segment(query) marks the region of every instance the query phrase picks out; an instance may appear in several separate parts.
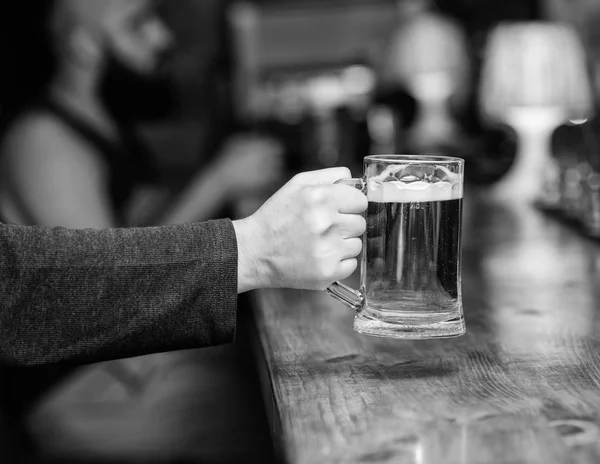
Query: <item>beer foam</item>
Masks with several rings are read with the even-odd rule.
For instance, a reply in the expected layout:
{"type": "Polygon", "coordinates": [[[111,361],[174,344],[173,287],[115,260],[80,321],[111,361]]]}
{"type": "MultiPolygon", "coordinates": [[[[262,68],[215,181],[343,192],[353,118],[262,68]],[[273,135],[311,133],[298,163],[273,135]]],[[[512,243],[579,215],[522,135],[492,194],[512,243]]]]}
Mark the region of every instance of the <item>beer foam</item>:
{"type": "Polygon", "coordinates": [[[433,183],[418,181],[408,183],[400,181],[380,182],[374,181],[370,181],[368,185],[367,194],[369,202],[388,203],[431,202],[434,201],[445,201],[463,198],[463,190],[461,184],[453,184],[450,182],[439,182],[433,183]]]}
{"type": "MultiPolygon", "coordinates": [[[[397,164],[388,166],[378,175],[371,178],[372,181],[383,182],[390,177],[398,177],[397,174],[402,171],[410,167],[412,165],[404,164],[397,164]]],[[[445,181],[455,184],[460,183],[462,178],[460,174],[451,172],[447,167],[440,165],[435,165],[435,169],[440,171],[444,173],[444,177],[445,181]]],[[[433,167],[433,165],[429,167],[433,167]]]]}

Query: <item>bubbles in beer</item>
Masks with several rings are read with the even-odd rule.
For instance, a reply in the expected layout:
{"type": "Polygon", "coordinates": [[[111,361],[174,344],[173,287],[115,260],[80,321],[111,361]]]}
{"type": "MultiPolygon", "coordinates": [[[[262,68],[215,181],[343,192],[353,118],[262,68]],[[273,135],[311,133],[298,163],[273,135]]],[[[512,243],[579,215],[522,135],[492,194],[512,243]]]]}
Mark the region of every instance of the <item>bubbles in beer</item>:
{"type": "Polygon", "coordinates": [[[363,264],[366,277],[365,290],[368,306],[376,310],[409,312],[412,316],[444,321],[455,306],[460,304],[460,283],[459,278],[462,193],[462,182],[454,182],[452,176],[433,168],[429,171],[401,169],[369,181],[368,188],[369,207],[367,217],[366,258],[363,264]],[[430,182],[434,177],[444,179],[436,182],[430,182]]]}

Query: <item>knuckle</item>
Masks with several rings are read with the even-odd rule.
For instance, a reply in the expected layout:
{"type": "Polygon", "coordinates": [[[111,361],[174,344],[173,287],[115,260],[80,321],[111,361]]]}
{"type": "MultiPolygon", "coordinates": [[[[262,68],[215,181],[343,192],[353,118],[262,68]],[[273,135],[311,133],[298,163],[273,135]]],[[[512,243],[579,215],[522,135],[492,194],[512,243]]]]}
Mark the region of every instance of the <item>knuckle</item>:
{"type": "Polygon", "coordinates": [[[317,264],[317,267],[321,270],[326,269],[328,261],[327,256],[330,252],[330,249],[323,243],[317,243],[312,249],[312,256],[314,260],[317,264]]]}
{"type": "Polygon", "coordinates": [[[318,210],[307,211],[305,218],[305,223],[307,226],[309,232],[313,234],[320,235],[324,234],[332,226],[332,222],[330,218],[323,212],[318,210]]]}
{"type": "Polygon", "coordinates": [[[307,201],[309,205],[320,205],[326,202],[328,197],[328,193],[326,189],[321,186],[312,186],[306,187],[304,189],[306,201],[307,201]]]}
{"type": "Polygon", "coordinates": [[[336,268],[335,264],[331,261],[329,261],[323,264],[323,266],[321,276],[324,281],[331,282],[335,280],[336,274],[336,268]]]}
{"type": "Polygon", "coordinates": [[[318,280],[323,281],[333,281],[336,271],[336,260],[331,259],[331,257],[327,255],[322,250],[315,249],[316,256],[314,256],[315,266],[316,275],[318,276],[318,280]]]}
{"type": "Polygon", "coordinates": [[[345,260],[339,268],[337,273],[333,279],[333,281],[339,281],[347,278],[353,274],[358,267],[358,260],[351,258],[345,260]]]}

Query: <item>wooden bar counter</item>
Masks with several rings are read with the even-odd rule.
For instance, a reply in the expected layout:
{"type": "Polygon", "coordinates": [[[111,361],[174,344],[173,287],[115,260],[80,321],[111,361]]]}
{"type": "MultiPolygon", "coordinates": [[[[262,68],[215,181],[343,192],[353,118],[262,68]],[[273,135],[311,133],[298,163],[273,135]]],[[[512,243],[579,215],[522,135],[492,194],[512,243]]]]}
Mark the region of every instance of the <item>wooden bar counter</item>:
{"type": "Polygon", "coordinates": [[[466,199],[463,222],[463,299],[468,334],[456,339],[417,341],[382,339],[363,336],[352,331],[353,312],[323,293],[277,289],[254,293],[255,357],[260,373],[274,440],[282,462],[292,464],[361,463],[600,463],[600,245],[583,237],[557,221],[533,209],[508,209],[466,199]]]}

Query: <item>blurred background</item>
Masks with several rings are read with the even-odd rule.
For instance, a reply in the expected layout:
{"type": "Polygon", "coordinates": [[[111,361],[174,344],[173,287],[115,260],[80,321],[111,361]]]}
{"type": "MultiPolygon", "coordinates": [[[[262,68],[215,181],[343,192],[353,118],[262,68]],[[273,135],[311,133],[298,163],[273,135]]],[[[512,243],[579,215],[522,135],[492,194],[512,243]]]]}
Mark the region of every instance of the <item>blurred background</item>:
{"type": "MultiPolygon", "coordinates": [[[[178,0],[157,2],[149,0],[22,0],[3,2],[0,15],[2,75],[0,82],[1,137],[0,164],[0,217],[4,222],[98,228],[166,224],[248,214],[296,172],[345,165],[360,177],[364,155],[381,153],[425,153],[465,157],[468,187],[505,201],[533,204],[566,219],[590,236],[600,237],[600,156],[596,112],[600,82],[600,4],[595,0],[178,0]]],[[[12,452],[49,462],[272,462],[272,450],[260,395],[246,357],[235,346],[153,356],[67,370],[4,370],[0,378],[4,416],[12,452]]]]}

